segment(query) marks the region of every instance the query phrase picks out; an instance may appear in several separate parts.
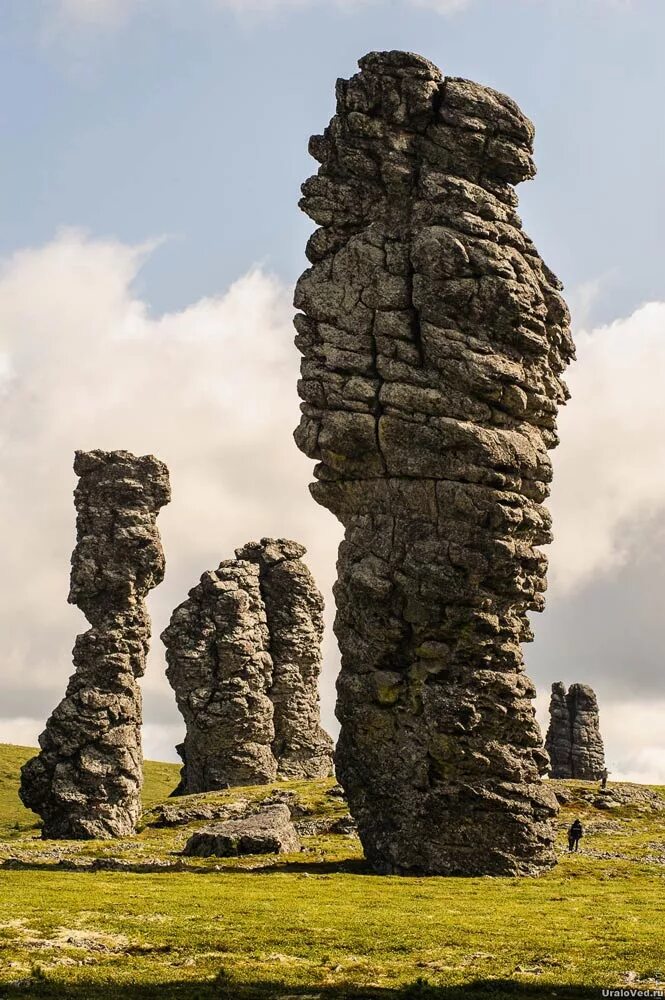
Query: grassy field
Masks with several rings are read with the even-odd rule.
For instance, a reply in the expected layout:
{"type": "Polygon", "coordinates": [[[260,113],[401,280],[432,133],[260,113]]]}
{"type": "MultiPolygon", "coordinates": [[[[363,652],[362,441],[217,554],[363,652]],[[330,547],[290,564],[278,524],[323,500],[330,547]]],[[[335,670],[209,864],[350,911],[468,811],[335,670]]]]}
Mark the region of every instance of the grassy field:
{"type": "MultiPolygon", "coordinates": [[[[157,827],[150,812],[139,835],[124,841],[85,843],[40,841],[36,818],[20,806],[16,793],[20,765],[33,751],[0,745],[0,998],[47,997],[85,1000],[205,998],[300,1000],[379,1000],[490,997],[566,998],[599,996],[601,988],[665,989],[665,814],[639,804],[602,811],[581,800],[582,782],[558,782],[572,798],[560,815],[560,865],[538,879],[390,878],[366,874],[358,839],[343,834],[304,838],[304,851],[288,858],[184,859],[178,854],[194,826],[157,827]],[[564,853],[564,830],[578,814],[588,831],[579,856],[564,853]]],[[[332,782],[282,783],[279,787],[295,789],[312,816],[344,814],[345,803],[325,795],[332,782]]],[[[176,765],[146,764],[145,808],[164,800],[177,781],[176,765]]],[[[265,787],[205,796],[205,800],[266,796],[265,787]]]]}

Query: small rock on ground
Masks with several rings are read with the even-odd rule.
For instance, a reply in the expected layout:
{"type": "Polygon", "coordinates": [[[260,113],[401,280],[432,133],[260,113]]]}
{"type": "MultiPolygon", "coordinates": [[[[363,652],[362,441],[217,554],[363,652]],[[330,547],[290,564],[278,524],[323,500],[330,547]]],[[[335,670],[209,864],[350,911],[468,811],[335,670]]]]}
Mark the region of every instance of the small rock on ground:
{"type": "Polygon", "coordinates": [[[255,815],[238,820],[232,820],[207,827],[192,835],[185,846],[183,854],[187,856],[207,857],[211,856],[228,857],[241,855],[293,853],[299,851],[301,846],[299,838],[286,805],[281,804],[266,809],[255,815]]]}

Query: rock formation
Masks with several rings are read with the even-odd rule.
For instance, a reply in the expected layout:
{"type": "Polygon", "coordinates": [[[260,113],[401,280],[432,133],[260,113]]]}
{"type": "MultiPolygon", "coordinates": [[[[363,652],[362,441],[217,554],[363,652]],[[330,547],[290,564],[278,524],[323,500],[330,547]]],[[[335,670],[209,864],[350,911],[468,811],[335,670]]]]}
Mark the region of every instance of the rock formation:
{"type": "Polygon", "coordinates": [[[20,795],[25,805],[43,817],[43,837],[83,839],[125,836],[133,832],[141,810],[142,760],[140,735],[141,695],[138,680],[143,675],[150,636],[150,623],[144,600],[148,592],[164,578],[164,558],[156,523],[157,513],[171,499],[167,466],[152,456],[135,457],[127,452],[76,452],[74,469],[80,479],[74,495],[77,512],[77,544],[73,553],[69,600],[83,611],[92,627],[76,639],[73,654],[75,673],[70,678],[65,697],[53,712],[40,739],[41,752],[22,768],[20,795]]]}
{"type": "Polygon", "coordinates": [[[550,773],[553,778],[572,778],[572,762],[571,758],[572,742],[571,723],[565,685],[561,682],[554,682],[552,686],[549,710],[550,716],[550,721],[545,741],[545,747],[550,759],[550,773]]]}
{"type": "Polygon", "coordinates": [[[167,648],[168,675],[187,726],[187,736],[179,750],[184,762],[178,794],[215,790],[234,785],[259,784],[282,778],[317,777],[332,773],[332,742],[319,723],[318,678],[320,674],[323,600],[307,567],[301,560],[306,548],[291,540],[265,538],[236,550],[236,559],[223,562],[217,571],[205,574],[184,603],[177,608],[162,638],[167,648]]]}
{"type": "Polygon", "coordinates": [[[447,77],[421,56],[386,51],[361,58],[359,75],[337,83],[337,112],[324,133],[309,142],[320,171],[304,183],[301,207],[319,225],[306,246],[311,266],[295,289],[297,344],[303,356],[300,388],[302,419],[295,438],[302,452],[318,462],[311,494],[346,526],[338,561],[336,633],[342,656],[337,713],[342,725],[335,763],[369,861],[377,871],[402,873],[503,874],[534,872],[553,864],[555,796],[541,780],[548,763],[532,707],[533,686],[524,673],[520,643],[531,638],[526,612],[542,609],[547,559],[536,548],[550,540],[550,517],[543,506],[552,472],[547,450],[557,444],[555,417],[567,394],[560,377],[574,352],[559,283],[520,226],[513,185],[533,175],[533,127],[512,100],[479,84],[447,77]]]}
{"type": "Polygon", "coordinates": [[[563,683],[557,682],[552,685],[550,708],[550,721],[545,744],[551,763],[551,777],[556,778],[575,778],[585,780],[600,780],[605,767],[604,748],[600,732],[598,703],[595,693],[591,687],[581,684],[572,684],[567,693],[563,683]]]}
{"type": "Polygon", "coordinates": [[[244,855],[294,853],[300,851],[301,845],[299,837],[294,826],[287,806],[278,804],[242,819],[230,820],[206,827],[193,834],[188,840],[182,853],[186,856],[208,857],[212,856],[225,857],[244,855]]]}
{"type": "Polygon", "coordinates": [[[572,745],[571,749],[572,777],[590,780],[600,780],[605,767],[604,747],[600,731],[598,700],[595,693],[588,685],[576,683],[569,688],[567,698],[569,705],[572,728],[572,745]]]}
{"type": "Polygon", "coordinates": [[[169,625],[161,637],[166,646],[167,673],[187,728],[185,741],[178,749],[184,762],[178,793],[185,794],[221,789],[235,785],[261,784],[276,780],[277,764],[272,752],[274,735],[273,710],[268,694],[272,679],[272,662],[268,649],[269,637],[265,611],[259,585],[259,567],[255,563],[230,559],[223,561],[216,571],[204,573],[199,584],[190,591],[188,599],[174,611],[169,625]]]}
{"type": "Polygon", "coordinates": [[[322,662],[321,649],[324,627],[323,616],[324,602],[310,571],[302,560],[307,550],[301,544],[285,539],[263,538],[260,543],[251,542],[236,551],[237,559],[253,561],[259,566],[261,591],[265,605],[269,634],[269,647],[273,665],[273,678],[269,695],[273,705],[275,735],[272,747],[278,766],[278,776],[287,779],[325,777],[332,773],[333,742],[320,725],[320,707],[318,685],[322,662]]]}

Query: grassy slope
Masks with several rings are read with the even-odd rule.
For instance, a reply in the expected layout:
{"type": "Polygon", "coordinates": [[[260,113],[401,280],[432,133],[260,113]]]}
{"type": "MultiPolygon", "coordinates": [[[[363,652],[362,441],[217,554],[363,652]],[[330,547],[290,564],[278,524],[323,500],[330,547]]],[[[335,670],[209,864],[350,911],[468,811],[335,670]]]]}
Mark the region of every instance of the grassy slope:
{"type": "MultiPolygon", "coordinates": [[[[119,998],[274,997],[280,1000],[419,997],[538,997],[597,996],[600,987],[653,988],[665,978],[662,931],[665,914],[665,813],[643,814],[628,808],[604,814],[583,804],[561,810],[561,842],[572,816],[579,814],[589,830],[580,856],[562,855],[558,868],[540,879],[400,879],[365,875],[358,840],[341,836],[306,838],[301,855],[277,859],[186,859],[186,871],[64,871],[58,864],[108,856],[134,864],[173,863],[191,828],[146,828],[135,838],[121,842],[88,843],[40,842],[33,816],[16,802],[18,767],[32,751],[0,745],[0,859],[19,858],[35,867],[0,870],[0,998],[49,996],[96,1000],[119,998]]],[[[177,781],[177,765],[146,764],[146,805],[165,797],[177,781]]],[[[324,795],[331,782],[289,783],[316,814],[342,812],[345,806],[324,795]]],[[[216,798],[266,795],[263,788],[220,793],[216,798]]]]}
{"type": "MultiPolygon", "coordinates": [[[[35,749],[12,745],[0,744],[0,841],[7,841],[37,827],[37,817],[23,806],[18,796],[19,775],[21,766],[36,753],[35,749]]],[[[146,761],[144,772],[143,802],[146,809],[168,797],[178,783],[179,775],[179,765],[167,763],[146,761]]]]}

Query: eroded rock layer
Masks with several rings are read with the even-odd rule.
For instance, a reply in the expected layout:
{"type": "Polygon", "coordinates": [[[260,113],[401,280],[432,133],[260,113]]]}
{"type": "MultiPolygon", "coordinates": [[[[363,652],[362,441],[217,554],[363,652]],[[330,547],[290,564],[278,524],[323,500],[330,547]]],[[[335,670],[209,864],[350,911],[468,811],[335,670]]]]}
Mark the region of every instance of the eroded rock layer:
{"type": "Polygon", "coordinates": [[[513,185],[533,175],[533,127],[511,99],[470,81],[445,77],[424,58],[400,51],[365,55],[356,76],[337,84],[337,112],[324,133],[309,142],[320,171],[304,184],[301,207],[319,226],[308,242],[311,265],[296,285],[296,343],[302,353],[302,419],[295,438],[302,451],[317,462],[313,497],[337,515],[346,529],[338,560],[336,632],[342,656],[337,712],[342,727],[335,759],[368,859],[378,871],[466,874],[532,872],[553,864],[554,794],[540,781],[548,763],[532,707],[534,687],[524,673],[520,643],[531,638],[526,612],[543,608],[546,560],[537,547],[550,541],[550,519],[543,505],[552,473],[547,451],[556,444],[555,416],[567,393],[560,376],[574,352],[560,286],[520,226],[513,185]]]}
{"type": "Polygon", "coordinates": [[[332,772],[332,741],[320,726],[318,683],[321,666],[321,642],[323,631],[323,599],[302,557],[306,548],[292,540],[265,538],[236,549],[236,558],[222,562],[217,571],[204,574],[185,602],[176,609],[162,638],[167,648],[168,675],[187,726],[187,738],[178,749],[185,763],[177,794],[214,790],[229,786],[266,783],[281,778],[325,777],[332,772]]]}
{"type": "Polygon", "coordinates": [[[212,856],[223,857],[246,855],[295,853],[300,851],[301,843],[287,806],[282,804],[277,804],[241,819],[229,820],[198,830],[188,840],[182,853],[186,856],[208,857],[212,856]]]}
{"type": "Polygon", "coordinates": [[[259,584],[259,566],[253,562],[230,559],[222,562],[217,570],[204,573],[199,584],[190,591],[188,599],[174,611],[169,625],[161,637],[166,646],[167,674],[187,727],[185,741],[178,749],[184,763],[177,793],[186,794],[222,789],[230,786],[260,784],[275,780],[278,766],[271,749],[274,738],[273,709],[268,693],[272,680],[272,661],[268,650],[269,638],[266,616],[259,584]]]}
{"type": "Polygon", "coordinates": [[[142,761],[140,731],[141,721],[141,695],[138,682],[144,671],[150,636],[150,623],[144,600],[148,592],[164,578],[164,558],[156,523],[157,513],[170,499],[168,469],[153,456],[136,457],[124,451],[76,452],[74,468],[80,479],[74,495],[77,512],[77,544],[73,553],[69,602],[78,605],[93,627],[76,639],[73,655],[75,669],[64,697],[49,719],[39,740],[42,751],[22,768],[20,795],[25,805],[42,816],[44,837],[79,839],[127,836],[133,832],[141,809],[142,761]]]}
{"type": "Polygon", "coordinates": [[[575,778],[585,780],[598,780],[602,777],[605,766],[604,747],[600,731],[598,702],[595,693],[591,687],[581,684],[572,684],[566,694],[564,683],[557,682],[552,685],[550,708],[550,722],[545,745],[550,757],[552,778],[575,778]]]}
{"type": "Polygon", "coordinates": [[[545,740],[545,747],[550,759],[550,773],[552,778],[572,778],[572,733],[570,716],[565,685],[561,682],[554,682],[552,686],[549,710],[550,721],[545,740]]]}
{"type": "Polygon", "coordinates": [[[324,628],[323,616],[324,602],[310,571],[302,559],[306,552],[305,547],[293,540],[264,538],[259,543],[251,542],[236,551],[237,559],[253,561],[259,566],[261,591],[265,607],[269,632],[269,647],[273,665],[273,677],[269,695],[273,705],[275,736],[272,747],[278,766],[278,775],[286,779],[325,777],[332,773],[332,740],[320,725],[320,707],[318,685],[322,662],[321,645],[324,628]]]}
{"type": "Polygon", "coordinates": [[[604,746],[600,731],[599,710],[596,694],[590,686],[576,683],[569,688],[567,698],[569,703],[572,726],[572,746],[571,750],[572,768],[572,777],[587,780],[599,780],[605,768],[604,746]]]}

